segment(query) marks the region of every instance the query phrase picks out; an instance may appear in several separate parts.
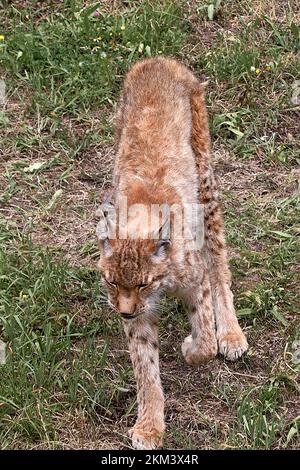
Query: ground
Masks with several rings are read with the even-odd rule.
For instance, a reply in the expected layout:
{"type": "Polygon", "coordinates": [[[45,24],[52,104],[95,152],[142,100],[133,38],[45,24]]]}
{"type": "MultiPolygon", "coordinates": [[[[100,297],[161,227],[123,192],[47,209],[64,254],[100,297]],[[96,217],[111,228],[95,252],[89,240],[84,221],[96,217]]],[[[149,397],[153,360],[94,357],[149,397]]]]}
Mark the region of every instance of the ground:
{"type": "Polygon", "coordinates": [[[131,446],[126,433],[136,417],[135,384],[120,319],[107,307],[105,294],[100,288],[96,265],[99,254],[95,238],[96,211],[105,188],[109,187],[114,156],[113,133],[116,104],[125,71],[138,59],[159,54],[173,56],[184,62],[202,79],[208,79],[207,99],[212,137],[214,165],[222,193],[227,238],[232,270],[236,309],[251,346],[248,355],[233,365],[219,358],[195,370],[185,364],[179,347],[189,328],[182,305],[171,299],[165,299],[160,310],[161,374],[166,397],[167,435],[164,447],[176,449],[269,449],[299,448],[299,361],[299,277],[297,273],[297,240],[299,236],[299,148],[300,88],[299,37],[300,9],[298,1],[181,1],[102,2],[98,4],[73,0],[57,2],[8,2],[1,0],[0,6],[0,164],[0,338],[6,345],[6,364],[0,365],[0,445],[2,449],[123,449],[131,446]]]}

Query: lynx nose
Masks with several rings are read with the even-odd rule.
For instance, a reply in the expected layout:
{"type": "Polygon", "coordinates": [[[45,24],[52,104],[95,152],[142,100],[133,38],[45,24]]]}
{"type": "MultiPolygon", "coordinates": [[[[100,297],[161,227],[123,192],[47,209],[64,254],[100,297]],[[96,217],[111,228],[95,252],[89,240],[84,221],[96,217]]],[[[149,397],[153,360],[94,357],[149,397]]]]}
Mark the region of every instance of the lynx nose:
{"type": "Polygon", "coordinates": [[[127,317],[129,317],[135,313],[136,307],[136,300],[133,295],[128,295],[130,296],[121,296],[119,297],[118,308],[122,316],[127,317]]]}

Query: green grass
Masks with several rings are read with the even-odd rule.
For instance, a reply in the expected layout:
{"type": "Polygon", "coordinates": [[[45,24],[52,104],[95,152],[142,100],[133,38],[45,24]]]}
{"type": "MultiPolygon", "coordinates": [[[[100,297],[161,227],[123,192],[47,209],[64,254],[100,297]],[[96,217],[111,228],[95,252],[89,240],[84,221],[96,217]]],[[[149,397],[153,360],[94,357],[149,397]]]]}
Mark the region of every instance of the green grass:
{"type": "Polygon", "coordinates": [[[107,307],[95,267],[99,254],[94,236],[95,212],[103,191],[110,183],[113,158],[113,118],[124,74],[136,60],[152,55],[168,55],[176,57],[209,79],[207,94],[216,170],[220,175],[237,313],[250,341],[250,353],[236,364],[227,364],[220,358],[196,370],[184,365],[180,352],[180,343],[189,330],[182,304],[167,298],[161,308],[161,358],[162,380],[165,389],[167,425],[166,448],[237,448],[258,449],[299,447],[299,368],[295,346],[299,336],[299,314],[297,264],[299,229],[299,190],[297,186],[299,157],[299,101],[292,101],[299,78],[299,13],[294,2],[276,1],[270,10],[266,2],[229,1],[225,3],[200,1],[188,2],[153,1],[101,3],[99,16],[92,16],[96,3],[84,8],[84,2],[72,0],[64,2],[41,2],[34,7],[19,1],[0,10],[0,74],[5,82],[7,99],[0,112],[0,339],[6,343],[6,365],[0,365],[2,376],[0,387],[0,448],[121,448],[128,445],[126,429],[133,424],[136,412],[134,379],[119,319],[107,307]]]}
{"type": "Polygon", "coordinates": [[[0,295],[2,336],[8,347],[6,365],[1,367],[2,377],[0,389],[1,413],[0,423],[1,447],[6,448],[14,445],[15,441],[23,440],[32,443],[44,441],[51,447],[56,440],[56,434],[52,424],[62,411],[73,413],[75,409],[89,413],[90,419],[95,419],[96,413],[109,413],[112,403],[118,401],[118,393],[125,386],[126,370],[118,366],[116,370],[110,371],[107,364],[109,339],[108,334],[109,330],[102,312],[104,303],[103,295],[99,290],[96,273],[79,268],[72,270],[64,260],[59,261],[59,253],[54,253],[44,247],[34,245],[29,235],[23,235],[13,227],[1,225],[0,257],[1,261],[1,288],[0,295]],[[73,311],[72,304],[77,298],[88,303],[90,312],[88,318],[80,318],[79,311],[73,311]]]}
{"type": "MultiPolygon", "coordinates": [[[[239,2],[227,2],[229,8],[219,7],[215,20],[220,26],[217,31],[212,27],[215,36],[209,48],[195,35],[195,44],[191,50],[190,60],[196,69],[205,70],[205,74],[216,84],[209,95],[209,102],[215,115],[212,121],[212,132],[215,137],[230,144],[231,150],[241,158],[262,158],[270,162],[278,161],[295,165],[299,164],[299,147],[297,143],[297,126],[294,121],[298,115],[292,101],[294,86],[298,86],[300,62],[299,56],[300,38],[299,21],[297,17],[297,9],[293,1],[284,6],[279,0],[274,5],[278,11],[278,20],[267,8],[265,2],[258,1],[253,5],[243,1],[239,2]],[[279,20],[280,15],[285,14],[283,22],[279,20]],[[234,26],[230,27],[231,21],[234,26]]],[[[199,2],[198,15],[206,14],[206,6],[200,7],[203,2],[199,2]]]]}
{"type": "Polygon", "coordinates": [[[44,8],[19,11],[12,7],[5,14],[9,18],[13,34],[8,30],[3,53],[3,67],[14,75],[31,91],[35,93],[31,111],[36,112],[38,108],[42,115],[62,116],[67,113],[77,116],[93,108],[112,104],[119,92],[121,80],[131,63],[143,57],[160,54],[178,53],[185,37],[185,28],[180,28],[180,9],[173,2],[165,1],[162,5],[157,1],[154,7],[149,1],[140,6],[132,2],[132,6],[118,13],[103,12],[99,17],[92,17],[93,7],[80,8],[80,2],[64,2],[65,6],[57,9],[44,8]]]}

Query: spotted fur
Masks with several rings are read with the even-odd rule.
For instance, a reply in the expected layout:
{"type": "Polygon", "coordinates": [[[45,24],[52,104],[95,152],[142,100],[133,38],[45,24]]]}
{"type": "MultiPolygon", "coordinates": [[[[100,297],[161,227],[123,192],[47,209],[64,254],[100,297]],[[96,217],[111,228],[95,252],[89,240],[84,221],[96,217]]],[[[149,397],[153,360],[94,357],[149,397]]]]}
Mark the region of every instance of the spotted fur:
{"type": "MultiPolygon", "coordinates": [[[[202,202],[204,209],[204,243],[200,249],[190,250],[185,240],[177,240],[170,234],[168,239],[159,240],[152,236],[145,240],[142,234],[146,221],[136,214],[128,217],[126,228],[129,235],[125,240],[119,236],[113,238],[104,230],[98,230],[102,255],[99,266],[103,282],[108,290],[110,304],[122,317],[137,385],[138,420],[130,432],[134,448],[151,449],[162,445],[162,439],[165,428],[164,417],[164,397],[159,374],[158,321],[156,313],[158,302],[164,292],[169,291],[183,298],[187,304],[192,332],[182,343],[182,353],[188,364],[196,366],[214,357],[218,351],[231,361],[237,359],[248,347],[246,339],[238,324],[234,311],[219,195],[212,167],[210,153],[210,140],[204,94],[204,87],[188,69],[173,60],[162,58],[154,58],[137,63],[128,74],[125,81],[117,119],[116,139],[118,146],[113,182],[112,202],[117,210],[120,198],[126,196],[129,207],[133,204],[143,204],[150,209],[151,204],[190,204],[202,202]]],[[[119,234],[120,221],[116,223],[119,234]]],[[[107,218],[107,214],[103,213],[102,218],[107,218]]]]}

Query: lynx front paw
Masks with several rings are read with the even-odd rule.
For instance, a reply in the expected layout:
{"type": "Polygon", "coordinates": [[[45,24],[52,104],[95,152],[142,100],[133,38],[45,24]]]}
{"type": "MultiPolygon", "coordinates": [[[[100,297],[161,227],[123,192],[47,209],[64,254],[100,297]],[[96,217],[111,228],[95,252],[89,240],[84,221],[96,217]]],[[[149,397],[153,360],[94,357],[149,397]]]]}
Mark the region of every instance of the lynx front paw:
{"type": "Polygon", "coordinates": [[[239,329],[227,332],[221,335],[218,340],[219,346],[219,351],[227,360],[234,361],[241,357],[243,353],[247,351],[248,345],[245,335],[239,327],[239,329]]]}
{"type": "Polygon", "coordinates": [[[135,426],[130,430],[129,429],[129,434],[132,440],[132,447],[137,450],[152,450],[157,449],[162,447],[163,441],[163,431],[154,430],[150,431],[147,431],[135,426]]]}
{"type": "Polygon", "coordinates": [[[186,362],[190,365],[196,366],[207,362],[213,358],[217,355],[217,345],[216,341],[206,341],[203,338],[203,344],[199,345],[193,339],[191,335],[187,336],[183,342],[181,349],[186,362]]]}

